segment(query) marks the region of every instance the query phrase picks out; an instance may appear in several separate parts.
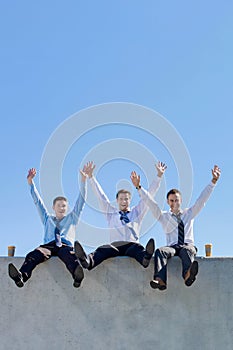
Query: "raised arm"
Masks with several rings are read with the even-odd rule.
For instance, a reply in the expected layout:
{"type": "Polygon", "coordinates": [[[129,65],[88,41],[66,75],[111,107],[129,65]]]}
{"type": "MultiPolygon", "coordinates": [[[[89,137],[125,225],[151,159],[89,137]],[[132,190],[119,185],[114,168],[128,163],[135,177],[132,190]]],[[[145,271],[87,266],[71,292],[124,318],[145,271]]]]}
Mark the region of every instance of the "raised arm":
{"type": "Polygon", "coordinates": [[[28,170],[27,180],[31,190],[31,194],[34,202],[36,206],[40,216],[42,222],[44,225],[46,221],[49,215],[49,214],[39,193],[36,188],[35,183],[34,185],[33,179],[36,175],[37,172],[35,168],[32,168],[28,170]]]}
{"type": "Polygon", "coordinates": [[[33,179],[36,175],[36,169],[34,168],[32,168],[28,170],[27,180],[29,185],[32,185],[33,181],[33,179]]]}
{"type": "Polygon", "coordinates": [[[93,174],[93,172],[95,168],[95,164],[94,165],[93,161],[87,163],[87,167],[85,170],[85,172],[88,176],[90,180],[90,183],[95,194],[98,200],[100,207],[103,211],[106,216],[109,213],[111,213],[116,210],[115,209],[110,203],[109,199],[96,179],[93,174]]]}
{"type": "Polygon", "coordinates": [[[81,181],[80,192],[76,202],[73,211],[72,209],[72,214],[74,214],[76,223],[78,222],[79,218],[84,206],[86,199],[87,194],[86,185],[86,181],[88,177],[88,168],[89,164],[88,163],[83,166],[83,169],[80,169],[81,181]]]}
{"type": "MultiPolygon", "coordinates": [[[[160,186],[162,176],[163,176],[167,168],[166,164],[160,161],[158,161],[158,162],[155,166],[155,167],[157,171],[157,176],[153,182],[151,184],[148,190],[148,192],[152,198],[154,197],[158,190],[160,186]]],[[[149,208],[145,201],[141,199],[138,204],[138,205],[134,207],[136,211],[137,210],[139,218],[141,221],[143,218],[149,209],[149,208]]],[[[134,185],[136,188],[140,187],[140,176],[135,173],[137,172],[132,172],[131,175],[131,180],[134,185]]]]}
{"type": "Polygon", "coordinates": [[[158,205],[157,203],[152,197],[149,192],[142,188],[141,184],[140,183],[140,175],[139,175],[134,171],[133,170],[130,177],[133,184],[136,188],[142,200],[143,201],[140,201],[139,205],[144,205],[148,206],[152,213],[156,218],[158,220],[161,214],[161,210],[158,205]]]}
{"type": "Polygon", "coordinates": [[[195,217],[201,210],[205,205],[214,189],[215,186],[220,177],[221,173],[221,172],[220,168],[216,165],[215,164],[212,170],[211,169],[212,174],[212,178],[210,184],[206,186],[206,187],[202,192],[198,198],[195,203],[189,210],[193,211],[192,212],[192,217],[195,217]]]}

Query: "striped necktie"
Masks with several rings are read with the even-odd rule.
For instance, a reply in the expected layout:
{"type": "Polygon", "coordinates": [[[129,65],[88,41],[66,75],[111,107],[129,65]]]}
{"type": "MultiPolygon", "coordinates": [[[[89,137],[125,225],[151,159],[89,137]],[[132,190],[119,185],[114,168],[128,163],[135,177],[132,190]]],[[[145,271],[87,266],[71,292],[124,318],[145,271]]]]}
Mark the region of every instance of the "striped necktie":
{"type": "Polygon", "coordinates": [[[183,245],[184,243],[184,224],[181,218],[180,219],[180,215],[177,219],[178,219],[178,245],[183,245]]]}
{"type": "Polygon", "coordinates": [[[57,246],[60,247],[62,246],[61,238],[61,234],[59,224],[59,222],[55,217],[54,221],[56,225],[54,233],[55,237],[55,241],[57,246]]]}

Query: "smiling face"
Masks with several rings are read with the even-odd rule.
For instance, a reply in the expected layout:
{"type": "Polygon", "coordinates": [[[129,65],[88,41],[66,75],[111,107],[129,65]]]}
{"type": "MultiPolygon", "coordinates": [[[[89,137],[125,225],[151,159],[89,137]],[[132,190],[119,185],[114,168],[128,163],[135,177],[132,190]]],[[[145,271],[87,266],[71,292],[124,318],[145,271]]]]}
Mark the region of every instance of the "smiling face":
{"type": "Polygon", "coordinates": [[[55,213],[56,218],[60,220],[65,217],[68,209],[68,204],[67,200],[63,199],[59,199],[54,201],[53,209],[55,213]]]}
{"type": "Polygon", "coordinates": [[[181,206],[182,200],[181,195],[180,193],[176,193],[174,194],[169,194],[167,201],[168,204],[172,213],[177,214],[179,213],[181,206]]]}
{"type": "Polygon", "coordinates": [[[130,209],[131,196],[129,192],[120,192],[119,194],[118,192],[117,199],[118,207],[120,211],[129,211],[130,209]]]}

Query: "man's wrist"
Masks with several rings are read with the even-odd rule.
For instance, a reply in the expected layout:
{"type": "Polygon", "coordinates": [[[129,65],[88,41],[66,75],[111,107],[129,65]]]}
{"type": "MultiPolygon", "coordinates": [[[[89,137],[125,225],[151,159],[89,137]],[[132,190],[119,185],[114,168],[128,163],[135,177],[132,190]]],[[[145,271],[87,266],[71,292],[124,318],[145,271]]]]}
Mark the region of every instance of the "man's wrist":
{"type": "Polygon", "coordinates": [[[136,187],[137,190],[141,189],[141,185],[140,184],[137,186],[136,187]]]}
{"type": "Polygon", "coordinates": [[[216,184],[216,183],[218,179],[214,178],[212,178],[212,183],[215,184],[216,184]]]}

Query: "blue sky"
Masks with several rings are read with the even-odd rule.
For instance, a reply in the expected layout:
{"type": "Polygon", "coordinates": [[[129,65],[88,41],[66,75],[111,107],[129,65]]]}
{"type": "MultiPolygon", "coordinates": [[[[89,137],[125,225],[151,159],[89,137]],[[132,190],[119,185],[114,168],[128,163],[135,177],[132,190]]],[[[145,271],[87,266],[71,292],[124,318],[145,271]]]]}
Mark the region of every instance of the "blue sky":
{"type": "MultiPolygon", "coordinates": [[[[38,2],[24,1],[1,2],[0,20],[1,52],[1,158],[2,163],[0,177],[2,200],[1,207],[2,213],[0,254],[5,257],[8,245],[16,244],[16,256],[23,256],[42,242],[43,229],[28,190],[26,177],[29,167],[37,167],[38,175],[35,181],[39,189],[40,170],[42,157],[50,138],[72,116],[93,106],[117,102],[134,104],[158,112],[164,119],[181,137],[189,154],[193,171],[193,184],[191,205],[211,178],[211,168],[216,163],[222,168],[222,175],[215,191],[204,209],[195,221],[195,242],[199,249],[199,255],[203,255],[205,242],[212,242],[214,256],[232,256],[233,239],[231,230],[232,198],[231,176],[232,172],[233,63],[232,26],[233,1],[216,2],[210,1],[115,1],[42,1],[38,2]]],[[[90,129],[71,145],[61,169],[64,194],[68,197],[72,208],[78,193],[78,168],[91,150],[94,157],[100,145],[110,141],[116,141],[121,150],[127,140],[132,146],[135,142],[156,158],[167,163],[168,167],[165,177],[165,184],[158,196],[163,198],[166,190],[179,184],[176,160],[162,143],[152,135],[136,127],[133,116],[129,116],[131,123],[106,124],[91,128],[102,119],[91,115],[90,129]]],[[[135,163],[130,154],[124,159],[120,155],[98,165],[97,177],[110,198],[113,201],[118,180],[127,181],[131,170],[135,169],[142,174],[142,183],[146,188],[148,178],[153,177],[154,171],[152,163],[150,174],[143,172],[143,159],[135,163]]],[[[100,212],[91,212],[88,203],[81,219],[91,223],[91,235],[95,236],[95,225],[105,228],[105,222],[100,212]]],[[[143,245],[151,235],[156,239],[157,245],[164,245],[166,239],[157,223],[142,239],[143,245]]],[[[48,172],[50,182],[55,176],[52,165],[48,172]]],[[[77,136],[87,120],[79,118],[80,127],[77,136]]],[[[137,203],[137,194],[133,189],[133,204],[137,203]]],[[[59,154],[59,144],[55,154],[59,154]]]]}

